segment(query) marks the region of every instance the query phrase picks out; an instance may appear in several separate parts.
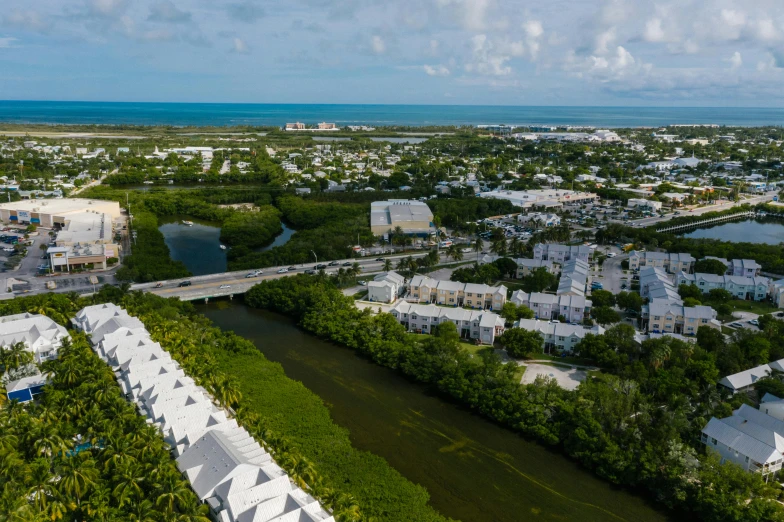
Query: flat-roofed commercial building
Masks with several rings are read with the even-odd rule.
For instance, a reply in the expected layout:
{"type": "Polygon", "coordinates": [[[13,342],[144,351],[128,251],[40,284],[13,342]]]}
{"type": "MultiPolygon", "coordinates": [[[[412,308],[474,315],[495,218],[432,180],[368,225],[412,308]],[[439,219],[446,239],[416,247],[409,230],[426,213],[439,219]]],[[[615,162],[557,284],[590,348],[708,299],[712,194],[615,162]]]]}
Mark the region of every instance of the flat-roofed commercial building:
{"type": "Polygon", "coordinates": [[[484,198],[505,199],[510,201],[513,205],[524,208],[529,208],[537,206],[548,207],[578,203],[587,203],[598,199],[598,195],[593,193],[556,189],[542,189],[540,190],[516,191],[502,190],[480,193],[479,195],[484,198]]]}
{"type": "Polygon", "coordinates": [[[427,236],[433,231],[433,214],[429,207],[423,202],[412,200],[389,200],[371,203],[370,223],[372,232],[376,235],[382,235],[393,231],[399,226],[405,234],[427,236]]]}
{"type": "Polygon", "coordinates": [[[78,215],[88,213],[98,215],[104,214],[109,216],[109,224],[121,216],[119,202],[87,199],[32,199],[6,203],[0,203],[0,219],[5,223],[34,224],[49,228],[66,228],[68,222],[78,215]]]}

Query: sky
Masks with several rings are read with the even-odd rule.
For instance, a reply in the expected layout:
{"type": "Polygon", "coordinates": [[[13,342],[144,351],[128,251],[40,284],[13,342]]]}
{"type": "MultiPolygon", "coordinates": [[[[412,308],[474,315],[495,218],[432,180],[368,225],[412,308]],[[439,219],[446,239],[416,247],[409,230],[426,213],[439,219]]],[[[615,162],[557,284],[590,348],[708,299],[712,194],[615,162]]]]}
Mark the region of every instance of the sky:
{"type": "Polygon", "coordinates": [[[0,99],[110,101],[532,105],[711,106],[783,107],[784,99],[784,11],[779,0],[248,0],[3,0],[0,15],[0,99]]]}

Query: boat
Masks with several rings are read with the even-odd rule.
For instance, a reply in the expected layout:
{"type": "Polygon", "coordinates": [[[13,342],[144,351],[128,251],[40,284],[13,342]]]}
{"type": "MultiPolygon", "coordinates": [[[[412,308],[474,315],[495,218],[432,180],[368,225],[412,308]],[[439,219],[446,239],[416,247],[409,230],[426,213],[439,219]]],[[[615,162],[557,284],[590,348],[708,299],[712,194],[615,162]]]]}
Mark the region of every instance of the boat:
{"type": "Polygon", "coordinates": [[[192,221],[184,220],[183,219],[182,224],[188,226],[193,226],[194,223],[192,221]]]}
{"type": "Polygon", "coordinates": [[[152,181],[144,181],[143,184],[147,185],[151,185],[155,183],[152,181]]]}
{"type": "Polygon", "coordinates": [[[222,250],[226,250],[227,248],[228,247],[222,244],[220,245],[219,245],[221,249],[222,250]]]}

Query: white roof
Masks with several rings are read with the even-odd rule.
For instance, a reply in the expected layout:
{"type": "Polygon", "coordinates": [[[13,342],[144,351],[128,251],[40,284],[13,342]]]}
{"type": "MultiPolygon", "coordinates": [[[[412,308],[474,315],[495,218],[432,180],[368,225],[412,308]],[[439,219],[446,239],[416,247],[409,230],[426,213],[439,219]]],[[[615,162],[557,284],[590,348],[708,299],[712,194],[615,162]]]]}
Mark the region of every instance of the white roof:
{"type": "Polygon", "coordinates": [[[772,368],[781,368],[784,363],[784,358],[769,364],[765,364],[734,374],[722,378],[719,383],[732,390],[737,390],[745,388],[752,385],[758,380],[771,374],[772,368]]]}

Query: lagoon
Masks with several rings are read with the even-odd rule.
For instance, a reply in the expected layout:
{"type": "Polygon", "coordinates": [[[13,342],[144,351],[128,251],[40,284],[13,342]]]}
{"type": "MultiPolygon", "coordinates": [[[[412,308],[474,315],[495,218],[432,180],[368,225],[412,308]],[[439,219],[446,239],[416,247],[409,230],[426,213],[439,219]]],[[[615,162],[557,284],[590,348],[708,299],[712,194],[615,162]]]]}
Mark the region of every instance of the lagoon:
{"type": "Polygon", "coordinates": [[[684,237],[693,238],[705,238],[733,242],[742,242],[771,244],[775,245],[784,242],[784,222],[770,219],[760,220],[753,219],[741,221],[720,223],[714,226],[695,229],[683,234],[684,237]]]}

